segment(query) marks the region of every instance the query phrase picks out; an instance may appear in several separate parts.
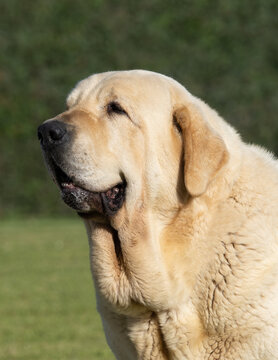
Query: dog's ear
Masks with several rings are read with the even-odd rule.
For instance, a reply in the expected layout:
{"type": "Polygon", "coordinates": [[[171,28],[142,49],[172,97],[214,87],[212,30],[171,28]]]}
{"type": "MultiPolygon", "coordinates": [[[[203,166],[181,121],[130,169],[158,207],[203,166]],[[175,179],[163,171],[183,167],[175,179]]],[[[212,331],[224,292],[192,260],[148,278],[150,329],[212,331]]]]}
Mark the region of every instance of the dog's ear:
{"type": "Polygon", "coordinates": [[[194,104],[189,104],[176,109],[174,113],[175,120],[182,133],[184,148],[184,179],[187,190],[192,196],[199,196],[205,192],[208,186],[214,179],[223,166],[227,163],[229,156],[227,149],[224,142],[220,136],[210,127],[200,109],[194,104]]]}

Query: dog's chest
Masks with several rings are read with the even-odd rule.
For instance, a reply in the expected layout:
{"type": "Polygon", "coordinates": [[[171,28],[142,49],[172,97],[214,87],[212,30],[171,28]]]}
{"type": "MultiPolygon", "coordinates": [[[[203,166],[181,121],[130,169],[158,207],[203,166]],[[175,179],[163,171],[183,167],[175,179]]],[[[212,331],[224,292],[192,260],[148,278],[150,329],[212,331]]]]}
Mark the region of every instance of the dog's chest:
{"type": "Polygon", "coordinates": [[[236,332],[232,335],[224,333],[220,334],[215,333],[210,335],[207,333],[197,315],[189,309],[184,308],[177,311],[169,311],[158,315],[159,322],[165,349],[166,349],[167,359],[172,360],[197,360],[217,360],[219,359],[234,360],[239,357],[235,354],[244,354],[246,359],[255,359],[253,356],[253,351],[258,351],[257,346],[251,345],[247,343],[244,344],[240,333],[236,334],[236,332]]]}

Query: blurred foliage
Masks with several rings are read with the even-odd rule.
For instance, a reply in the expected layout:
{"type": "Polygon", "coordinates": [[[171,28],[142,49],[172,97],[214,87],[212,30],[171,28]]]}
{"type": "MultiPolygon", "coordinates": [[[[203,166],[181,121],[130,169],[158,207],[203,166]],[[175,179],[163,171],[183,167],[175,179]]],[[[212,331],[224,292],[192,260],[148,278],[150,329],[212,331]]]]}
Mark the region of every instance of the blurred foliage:
{"type": "Polygon", "coordinates": [[[245,140],[261,144],[278,154],[278,75],[277,71],[278,63],[278,0],[214,0],[179,1],[169,0],[120,0],[116,2],[111,0],[23,0],[2,0],[0,4],[0,187],[0,215],[22,214],[63,215],[72,213],[59,201],[56,189],[51,183],[44,167],[36,135],[36,128],[44,120],[64,111],[64,102],[67,94],[77,81],[93,73],[102,71],[141,68],[160,72],[175,78],[183,84],[194,94],[204,99],[239,130],[245,140]]]}

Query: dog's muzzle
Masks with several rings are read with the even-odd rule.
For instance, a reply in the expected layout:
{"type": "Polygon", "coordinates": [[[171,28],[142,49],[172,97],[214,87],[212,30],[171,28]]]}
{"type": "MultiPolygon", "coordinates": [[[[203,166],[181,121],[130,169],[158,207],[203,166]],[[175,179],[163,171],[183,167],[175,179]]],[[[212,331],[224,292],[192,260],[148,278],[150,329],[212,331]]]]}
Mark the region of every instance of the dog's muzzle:
{"type": "MultiPolygon", "coordinates": [[[[60,190],[63,201],[69,206],[80,213],[92,213],[96,212],[105,215],[111,216],[115,215],[122,206],[124,201],[125,195],[126,184],[125,180],[109,189],[105,189],[101,192],[94,192],[87,190],[71,178],[61,164],[65,164],[66,154],[71,152],[71,146],[74,136],[74,127],[58,120],[51,120],[42,124],[38,129],[38,136],[44,155],[45,160],[48,168],[60,190]]],[[[78,179],[78,174],[74,177],[78,179]]]]}

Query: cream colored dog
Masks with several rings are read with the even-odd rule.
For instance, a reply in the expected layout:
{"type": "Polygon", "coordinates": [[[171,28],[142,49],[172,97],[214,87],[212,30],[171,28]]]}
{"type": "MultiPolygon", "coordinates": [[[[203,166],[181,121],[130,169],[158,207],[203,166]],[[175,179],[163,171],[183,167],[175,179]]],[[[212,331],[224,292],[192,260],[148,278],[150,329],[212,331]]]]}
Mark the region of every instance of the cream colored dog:
{"type": "Polygon", "coordinates": [[[137,70],[96,74],[78,83],[67,99],[68,110],[41,125],[38,132],[47,164],[61,192],[64,201],[76,210],[85,220],[91,252],[91,265],[98,305],[108,343],[117,359],[192,359],[275,360],[278,356],[278,164],[269,153],[260,148],[243,143],[238,135],[217,113],[171,78],[150,72],[137,70]]]}

